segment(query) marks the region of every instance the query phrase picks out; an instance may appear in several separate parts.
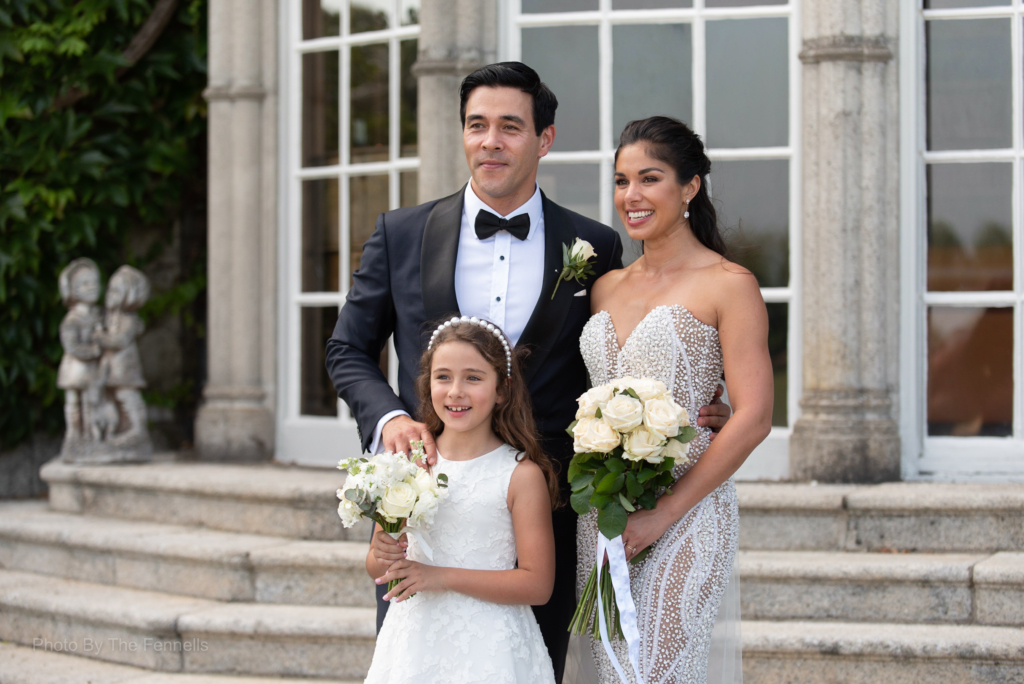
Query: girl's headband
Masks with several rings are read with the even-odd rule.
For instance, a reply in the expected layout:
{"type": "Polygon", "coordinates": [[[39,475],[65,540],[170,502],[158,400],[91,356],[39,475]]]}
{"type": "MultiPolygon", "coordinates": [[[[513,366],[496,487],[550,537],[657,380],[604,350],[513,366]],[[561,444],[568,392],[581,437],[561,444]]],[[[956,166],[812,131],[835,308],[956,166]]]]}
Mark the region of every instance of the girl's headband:
{"type": "Polygon", "coordinates": [[[445,328],[456,327],[462,324],[470,324],[479,326],[485,329],[496,337],[501,343],[504,349],[506,357],[506,369],[507,377],[511,377],[511,349],[509,343],[498,326],[475,317],[461,316],[463,317],[454,317],[440,325],[434,332],[428,344],[427,351],[431,349],[437,337],[445,328]]]}

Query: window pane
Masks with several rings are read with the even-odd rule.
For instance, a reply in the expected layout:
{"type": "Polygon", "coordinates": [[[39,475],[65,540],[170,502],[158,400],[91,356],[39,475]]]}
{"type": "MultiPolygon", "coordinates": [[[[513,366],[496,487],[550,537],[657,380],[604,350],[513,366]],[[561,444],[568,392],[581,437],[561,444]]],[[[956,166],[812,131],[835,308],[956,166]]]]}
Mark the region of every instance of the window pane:
{"type": "Polygon", "coordinates": [[[690,24],[664,24],[660,25],[618,25],[613,27],[613,133],[617,138],[629,121],[658,114],[671,116],[687,122],[692,122],[692,28],[690,24]]]}
{"type": "Polygon", "coordinates": [[[1013,289],[1012,222],[1012,164],[988,163],[984,164],[931,164],[927,170],[928,194],[928,289],[934,291],[954,291],[1009,290],[1013,289]]]}
{"type": "Polygon", "coordinates": [[[766,305],[769,319],[769,332],[768,339],[769,353],[772,361],[774,381],[774,398],[772,426],[788,426],[788,304],[782,303],[772,303],[766,305]]]}
{"type": "Polygon", "coordinates": [[[402,25],[414,25],[419,24],[419,16],[421,3],[420,0],[400,0],[400,8],[399,17],[402,25]]]}
{"type": "Polygon", "coordinates": [[[303,0],[302,7],[303,39],[308,40],[328,36],[339,36],[340,16],[340,4],[342,0],[303,0]]]}
{"type": "Polygon", "coordinates": [[[730,250],[729,258],[751,270],[762,287],[785,287],[789,285],[789,165],[788,160],[744,160],[740,161],[718,161],[713,163],[710,188],[720,227],[730,250]]]}
{"type": "MultiPolygon", "coordinates": [[[[521,12],[526,13],[563,12],[576,11],[594,11],[599,9],[599,0],[521,0],[521,12]]],[[[543,80],[545,75],[541,74],[543,80]]]]}
{"type": "Polygon", "coordinates": [[[928,148],[932,150],[997,148],[1012,147],[1011,40],[1011,19],[929,21],[926,26],[927,54],[927,88],[928,148]]]}
{"type": "Polygon", "coordinates": [[[351,47],[351,163],[385,161],[389,159],[388,138],[389,75],[388,44],[378,44],[351,47]]]}
{"type": "Polygon", "coordinates": [[[350,256],[350,274],[355,272],[359,266],[363,245],[373,232],[378,215],[389,210],[389,180],[387,175],[374,175],[372,176],[358,176],[349,178],[350,256]]]}
{"type": "Polygon", "coordinates": [[[707,48],[707,142],[712,147],[784,146],[788,144],[788,20],[783,18],[709,21],[706,26],[707,48]]]}
{"type": "Polygon", "coordinates": [[[389,13],[393,0],[351,0],[350,11],[350,33],[354,34],[363,32],[388,29],[389,24],[389,13]]]}
{"type": "Polygon", "coordinates": [[[406,171],[400,173],[400,207],[411,207],[419,204],[418,197],[418,171],[406,171]]]}
{"type": "Polygon", "coordinates": [[[679,8],[687,8],[692,7],[692,0],[613,0],[612,7],[616,10],[679,8]]]}
{"type": "Polygon", "coordinates": [[[302,181],[302,292],[338,291],[339,280],[338,203],[338,179],[332,179],[302,181]]]}
{"type": "Polygon", "coordinates": [[[599,148],[598,53],[598,29],[590,26],[571,26],[522,29],[522,60],[537,71],[542,79],[555,93],[559,102],[556,125],[560,122],[553,149],[559,151],[595,150],[599,148]]]}
{"type": "Polygon", "coordinates": [[[595,220],[600,218],[599,198],[600,184],[600,170],[597,164],[542,164],[538,171],[537,182],[548,198],[566,208],[595,220]]]}
{"type": "Polygon", "coordinates": [[[924,9],[933,9],[964,8],[996,6],[1007,6],[1011,4],[1011,0],[924,0],[924,9]]]}
{"type": "Polygon", "coordinates": [[[338,164],[339,104],[338,94],[339,86],[339,66],[338,51],[329,52],[305,54],[302,58],[303,79],[302,112],[302,150],[303,166],[315,166],[338,164]]]}
{"type": "Polygon", "coordinates": [[[1013,388],[1013,308],[949,308],[931,307],[928,313],[928,434],[960,436],[1009,436],[1012,431],[1013,388]]]}
{"type": "Polygon", "coordinates": [[[325,416],[337,416],[338,398],[331,381],[325,369],[325,353],[326,343],[332,334],[338,318],[338,307],[303,307],[301,311],[300,410],[302,415],[325,416]]]}
{"type": "Polygon", "coordinates": [[[416,61],[418,49],[418,41],[414,39],[402,41],[400,45],[401,55],[401,91],[400,114],[400,157],[414,157],[418,155],[417,116],[418,97],[417,80],[412,72],[412,68],[416,61]]]}

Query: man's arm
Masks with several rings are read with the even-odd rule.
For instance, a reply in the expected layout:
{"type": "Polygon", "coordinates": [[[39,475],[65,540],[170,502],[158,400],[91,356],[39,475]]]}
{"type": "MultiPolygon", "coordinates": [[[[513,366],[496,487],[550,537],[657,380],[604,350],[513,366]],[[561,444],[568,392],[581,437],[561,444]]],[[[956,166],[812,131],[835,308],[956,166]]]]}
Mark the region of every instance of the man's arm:
{"type": "Polygon", "coordinates": [[[394,330],[396,314],[390,283],[390,268],[384,214],[377,219],[374,232],[364,246],[359,268],[353,275],[353,284],[341,309],[334,332],[326,347],[326,368],[338,394],[349,406],[358,425],[363,449],[370,448],[378,421],[389,412],[408,410],[391,388],[379,366],[380,354],[394,330]]]}

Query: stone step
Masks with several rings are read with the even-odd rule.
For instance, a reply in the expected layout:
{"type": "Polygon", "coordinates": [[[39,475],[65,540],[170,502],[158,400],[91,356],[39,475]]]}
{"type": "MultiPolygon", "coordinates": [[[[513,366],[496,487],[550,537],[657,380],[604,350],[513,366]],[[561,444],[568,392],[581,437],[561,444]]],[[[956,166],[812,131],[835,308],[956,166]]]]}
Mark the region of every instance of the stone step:
{"type": "Polygon", "coordinates": [[[741,625],[743,648],[743,684],[917,684],[921,682],[941,682],[945,684],[1018,684],[1024,681],[1024,630],[1018,628],[965,625],[907,625],[811,621],[789,622],[745,620],[741,625]]]}
{"type": "Polygon", "coordinates": [[[372,657],[375,638],[375,609],[219,602],[10,571],[0,570],[0,640],[51,650],[59,649],[85,657],[164,672],[356,679],[364,677],[372,657]]]}
{"type": "Polygon", "coordinates": [[[336,489],[344,483],[345,474],[335,469],[289,467],[269,464],[215,464],[173,461],[173,455],[161,454],[152,463],[105,466],[78,466],[52,461],[41,469],[41,476],[50,486],[50,508],[65,512],[184,525],[199,525],[227,531],[317,540],[369,540],[371,526],[363,525],[350,529],[343,528],[337,514],[336,489]]]}
{"type": "Polygon", "coordinates": [[[43,502],[0,502],[0,568],[40,573],[91,582],[227,601],[251,601],[286,604],[373,607],[375,603],[373,588],[365,572],[366,542],[310,541],[226,532],[194,527],[76,515],[49,511],[43,502]]]}
{"type": "Polygon", "coordinates": [[[741,606],[744,619],[763,620],[828,620],[915,623],[965,623],[1024,626],[1024,554],[903,554],[779,551],[739,551],[738,560],[741,582],[741,606]]]}
{"type": "Polygon", "coordinates": [[[312,681],[322,684],[357,684],[353,681],[296,678],[256,677],[153,672],[134,667],[98,661],[52,650],[0,643],[0,684],[307,684],[312,681]]]}
{"type": "Polygon", "coordinates": [[[740,548],[755,550],[837,550],[960,553],[1004,551],[1024,551],[1024,484],[900,483],[874,485],[829,485],[774,483],[737,483],[740,511],[740,548]]]}

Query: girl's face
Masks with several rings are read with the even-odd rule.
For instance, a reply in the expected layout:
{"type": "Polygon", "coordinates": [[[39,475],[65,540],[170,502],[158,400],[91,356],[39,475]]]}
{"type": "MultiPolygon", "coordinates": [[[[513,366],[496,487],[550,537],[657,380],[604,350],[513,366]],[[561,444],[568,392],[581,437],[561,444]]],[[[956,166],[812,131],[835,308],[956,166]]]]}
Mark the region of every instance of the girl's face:
{"type": "Polygon", "coordinates": [[[72,297],[74,300],[91,304],[95,303],[99,297],[99,274],[90,268],[86,268],[78,271],[72,280],[72,297]]]}
{"type": "Polygon", "coordinates": [[[680,185],[677,181],[675,172],[669,164],[649,156],[645,146],[641,144],[632,144],[621,149],[616,162],[614,203],[620,218],[630,237],[635,240],[648,240],[660,237],[688,224],[683,215],[687,208],[685,200],[694,196],[699,188],[691,187],[694,183],[680,185]]]}
{"type": "Polygon", "coordinates": [[[432,359],[431,376],[431,399],[434,410],[445,426],[445,431],[462,432],[471,432],[479,430],[490,430],[492,411],[504,400],[498,391],[498,373],[474,346],[466,342],[454,340],[437,346],[432,359]]]}
{"type": "Polygon", "coordinates": [[[105,304],[107,308],[114,309],[119,308],[125,300],[125,288],[121,278],[113,278],[108,284],[105,299],[105,304]]]}

